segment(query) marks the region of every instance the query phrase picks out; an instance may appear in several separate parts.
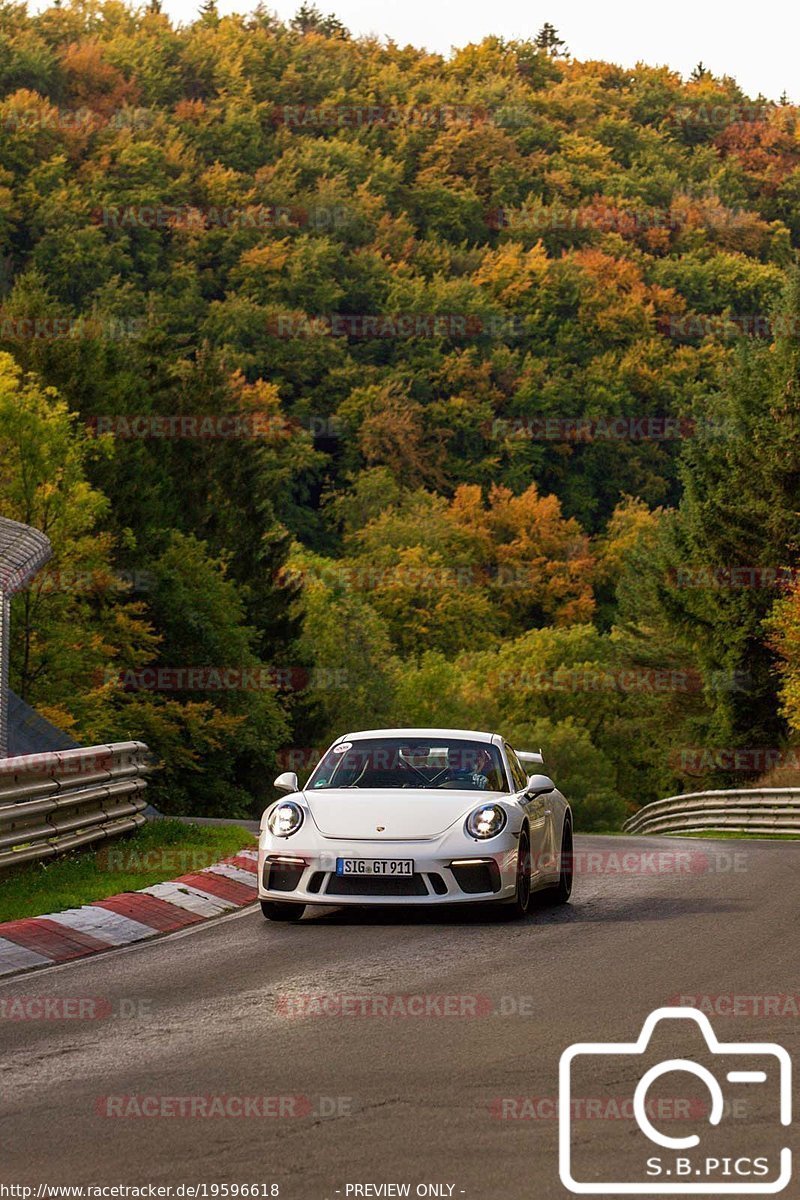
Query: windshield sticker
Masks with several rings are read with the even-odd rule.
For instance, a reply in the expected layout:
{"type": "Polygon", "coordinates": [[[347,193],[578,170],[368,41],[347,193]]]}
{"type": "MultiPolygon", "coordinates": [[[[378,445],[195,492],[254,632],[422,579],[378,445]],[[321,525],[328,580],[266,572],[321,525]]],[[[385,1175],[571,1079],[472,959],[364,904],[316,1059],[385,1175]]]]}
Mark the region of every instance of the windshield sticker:
{"type": "Polygon", "coordinates": [[[352,743],[347,742],[343,742],[333,747],[332,752],[335,754],[340,754],[344,753],[352,748],[352,743]]]}

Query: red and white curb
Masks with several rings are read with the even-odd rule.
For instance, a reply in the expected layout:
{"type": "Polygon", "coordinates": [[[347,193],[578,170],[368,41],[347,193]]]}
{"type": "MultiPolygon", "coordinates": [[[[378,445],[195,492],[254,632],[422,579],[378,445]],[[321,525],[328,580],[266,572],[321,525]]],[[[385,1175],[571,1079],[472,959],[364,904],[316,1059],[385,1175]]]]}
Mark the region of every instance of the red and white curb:
{"type": "Polygon", "coordinates": [[[124,893],[77,908],[39,917],[0,923],[0,977],[28,969],[66,962],[191,926],[253,903],[257,898],[258,851],[246,849],[211,866],[135,892],[124,893]]]}

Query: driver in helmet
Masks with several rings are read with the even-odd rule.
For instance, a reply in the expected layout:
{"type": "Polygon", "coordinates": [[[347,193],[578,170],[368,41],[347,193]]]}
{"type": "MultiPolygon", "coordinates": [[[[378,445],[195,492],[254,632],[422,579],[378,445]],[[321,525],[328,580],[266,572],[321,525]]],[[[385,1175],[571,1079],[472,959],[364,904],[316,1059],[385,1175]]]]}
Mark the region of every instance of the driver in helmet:
{"type": "Polygon", "coordinates": [[[450,747],[448,754],[448,780],[463,782],[465,787],[477,790],[490,790],[490,781],[495,775],[494,763],[489,748],[481,746],[477,750],[470,746],[467,750],[457,747],[450,747]]]}

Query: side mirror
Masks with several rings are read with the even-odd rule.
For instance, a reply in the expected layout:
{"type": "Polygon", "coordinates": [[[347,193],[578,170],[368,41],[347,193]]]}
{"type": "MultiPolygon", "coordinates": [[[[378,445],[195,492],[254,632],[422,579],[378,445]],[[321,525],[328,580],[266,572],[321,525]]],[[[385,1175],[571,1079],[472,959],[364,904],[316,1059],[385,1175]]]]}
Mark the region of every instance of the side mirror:
{"type": "Polygon", "coordinates": [[[280,774],[274,781],[274,787],[281,791],[289,793],[300,791],[297,773],[287,771],[280,774]]]}
{"type": "Polygon", "coordinates": [[[535,774],[528,777],[525,794],[532,798],[553,792],[555,789],[555,784],[548,776],[540,774],[535,774]]]}

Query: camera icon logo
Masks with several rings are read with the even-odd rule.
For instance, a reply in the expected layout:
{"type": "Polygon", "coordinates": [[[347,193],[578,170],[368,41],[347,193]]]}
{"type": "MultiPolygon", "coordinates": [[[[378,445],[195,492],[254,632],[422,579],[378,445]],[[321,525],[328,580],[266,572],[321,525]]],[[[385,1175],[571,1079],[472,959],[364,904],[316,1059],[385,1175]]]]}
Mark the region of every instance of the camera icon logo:
{"type": "Polygon", "coordinates": [[[561,1056],[559,1072],[559,1164],[561,1181],[569,1191],[579,1194],[667,1195],[672,1194],[738,1195],[775,1194],[785,1189],[792,1177],[792,1154],[777,1126],[791,1125],[791,1059],[785,1048],[773,1043],[720,1043],[707,1016],[694,1008],[667,1007],[657,1009],[646,1018],[638,1040],[630,1043],[580,1043],[570,1046],[561,1056]],[[577,1117],[593,1103],[601,1114],[620,1118],[605,1128],[601,1143],[576,1131],[577,1117]],[[692,1041],[692,1054],[647,1063],[666,1032],[682,1044],[692,1041]],[[626,1094],[611,1103],[580,1100],[577,1088],[585,1081],[605,1094],[612,1082],[626,1094]],[[656,1098],[650,1089],[666,1087],[671,1079],[672,1095],[656,1098]],[[667,1119],[676,1121],[673,1134],[663,1131],[667,1119]],[[698,1095],[684,1092],[687,1079],[698,1095]],[[749,1130],[751,1144],[741,1147],[749,1130]],[[746,1112],[753,1120],[740,1119],[746,1112]]]}

